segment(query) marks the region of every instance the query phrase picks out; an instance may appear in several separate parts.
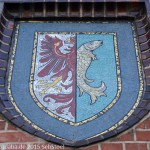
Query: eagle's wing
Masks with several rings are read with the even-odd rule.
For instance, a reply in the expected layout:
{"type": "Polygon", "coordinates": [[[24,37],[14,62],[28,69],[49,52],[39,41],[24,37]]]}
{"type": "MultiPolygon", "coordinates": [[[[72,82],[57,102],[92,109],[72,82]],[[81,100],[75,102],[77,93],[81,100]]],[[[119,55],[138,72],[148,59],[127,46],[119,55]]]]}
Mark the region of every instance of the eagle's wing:
{"type": "Polygon", "coordinates": [[[47,94],[43,97],[44,102],[51,102],[51,99],[54,99],[56,104],[61,104],[56,110],[57,114],[62,114],[64,109],[68,109],[68,112],[72,114],[73,118],[74,117],[75,103],[73,99],[75,96],[75,86],[75,79],[72,78],[75,77],[75,69],[76,59],[75,54],[76,56],[75,48],[76,50],[75,43],[75,37],[71,38],[71,36],[68,40],[64,41],[56,36],[50,37],[52,36],[46,35],[42,41],[41,42],[41,52],[39,53],[40,57],[39,61],[41,65],[40,64],[40,69],[37,76],[42,77],[49,76],[51,81],[52,78],[53,80],[53,85],[61,81],[61,86],[65,88],[66,90],[70,87],[73,89],[67,94],[61,92],[56,95],[57,94],[47,94]],[[71,74],[70,76],[68,75],[71,74]]]}
{"type": "Polygon", "coordinates": [[[55,75],[55,77],[62,76],[62,79],[65,81],[67,77],[69,70],[70,69],[66,66],[68,65],[67,59],[68,55],[67,54],[63,54],[60,50],[60,46],[61,48],[63,45],[62,40],[56,37],[53,38],[48,35],[46,35],[44,39],[41,42],[41,51],[39,55],[42,57],[40,58],[39,62],[44,65],[40,68],[43,68],[39,71],[38,75],[39,77],[43,77],[51,74],[52,73],[54,78],[55,75]]]}

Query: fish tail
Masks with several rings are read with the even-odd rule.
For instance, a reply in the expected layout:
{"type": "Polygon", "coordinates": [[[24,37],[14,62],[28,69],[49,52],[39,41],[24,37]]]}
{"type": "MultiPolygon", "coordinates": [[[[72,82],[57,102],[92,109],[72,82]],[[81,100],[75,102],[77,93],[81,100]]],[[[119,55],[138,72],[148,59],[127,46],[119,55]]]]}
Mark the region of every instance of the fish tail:
{"type": "Polygon", "coordinates": [[[98,91],[104,92],[106,89],[107,88],[104,82],[101,82],[101,85],[98,89],[98,91]]]}
{"type": "Polygon", "coordinates": [[[107,96],[104,92],[106,89],[105,83],[103,82],[102,82],[100,87],[94,89],[93,92],[90,93],[91,97],[91,102],[92,104],[96,102],[98,98],[98,97],[103,96],[107,96]]]}

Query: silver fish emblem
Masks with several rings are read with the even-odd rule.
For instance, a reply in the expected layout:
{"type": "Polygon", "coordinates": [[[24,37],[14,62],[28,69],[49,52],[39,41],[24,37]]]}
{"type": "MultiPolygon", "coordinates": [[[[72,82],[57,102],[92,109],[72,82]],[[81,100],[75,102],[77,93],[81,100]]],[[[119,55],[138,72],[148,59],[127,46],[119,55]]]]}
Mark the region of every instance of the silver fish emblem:
{"type": "Polygon", "coordinates": [[[103,42],[99,40],[95,41],[91,41],[86,43],[82,45],[81,46],[77,51],[77,85],[79,88],[80,92],[80,96],[82,96],[83,92],[85,92],[90,95],[92,104],[96,102],[98,97],[102,96],[106,96],[106,94],[104,92],[106,89],[105,83],[103,82],[101,82],[101,86],[99,87],[92,87],[87,84],[87,82],[92,82],[95,80],[91,80],[86,77],[86,75],[88,68],[89,68],[92,61],[92,60],[96,60],[96,56],[91,52],[94,50],[95,50],[101,46],[102,46],[103,42]]]}

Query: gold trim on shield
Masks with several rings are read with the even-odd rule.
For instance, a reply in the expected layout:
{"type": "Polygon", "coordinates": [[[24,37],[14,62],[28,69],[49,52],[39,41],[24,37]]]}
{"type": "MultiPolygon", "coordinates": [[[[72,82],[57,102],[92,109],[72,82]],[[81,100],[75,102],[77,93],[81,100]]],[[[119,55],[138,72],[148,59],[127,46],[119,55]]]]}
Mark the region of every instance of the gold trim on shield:
{"type": "Polygon", "coordinates": [[[77,126],[86,123],[95,119],[101,115],[102,115],[107,111],[116,103],[120,96],[121,90],[122,89],[121,86],[122,86],[121,83],[120,66],[119,61],[118,47],[117,42],[117,34],[113,32],[80,32],[35,32],[34,48],[33,51],[32,64],[30,78],[30,93],[33,99],[38,106],[44,111],[51,116],[59,120],[59,121],[63,121],[63,122],[71,124],[69,125],[77,126]],[[118,84],[117,93],[115,97],[109,105],[107,106],[101,111],[95,115],[89,118],[82,121],[76,123],[63,118],[53,113],[49,110],[45,109],[45,107],[40,103],[35,95],[33,87],[34,75],[35,68],[36,62],[37,44],[38,38],[38,34],[41,34],[39,33],[44,34],[63,34],[94,34],[109,35],[113,35],[114,42],[115,56],[116,62],[116,66],[117,80],[118,84]]]}

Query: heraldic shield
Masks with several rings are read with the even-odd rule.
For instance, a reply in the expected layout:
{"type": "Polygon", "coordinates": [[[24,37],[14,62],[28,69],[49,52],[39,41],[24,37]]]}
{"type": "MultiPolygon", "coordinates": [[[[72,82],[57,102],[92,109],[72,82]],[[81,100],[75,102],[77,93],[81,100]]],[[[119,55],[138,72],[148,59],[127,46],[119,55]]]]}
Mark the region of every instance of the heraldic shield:
{"type": "Polygon", "coordinates": [[[118,130],[124,128],[123,124],[130,120],[132,115],[142,99],[144,90],[144,75],[140,58],[141,58],[139,49],[137,36],[133,22],[122,21],[118,22],[87,22],[73,23],[63,22],[42,23],[40,22],[20,22],[16,23],[12,43],[8,68],[6,85],[9,99],[17,111],[30,126],[26,130],[29,132],[30,127],[40,132],[40,137],[58,143],[72,146],[77,145],[84,145],[105,138],[109,134],[113,134],[114,130],[118,130]]]}

